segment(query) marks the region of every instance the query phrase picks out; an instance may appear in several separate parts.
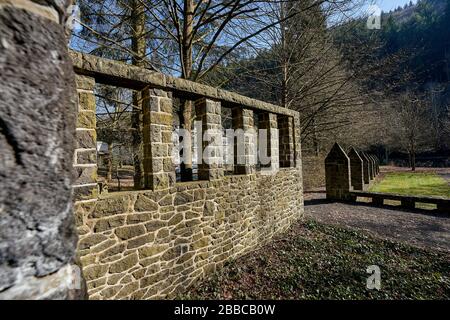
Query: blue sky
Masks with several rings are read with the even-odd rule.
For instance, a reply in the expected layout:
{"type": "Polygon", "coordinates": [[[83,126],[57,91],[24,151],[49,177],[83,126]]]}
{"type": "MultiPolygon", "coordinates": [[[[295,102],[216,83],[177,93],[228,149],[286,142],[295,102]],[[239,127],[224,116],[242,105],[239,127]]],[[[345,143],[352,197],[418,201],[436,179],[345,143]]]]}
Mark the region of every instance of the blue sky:
{"type": "MultiPolygon", "coordinates": [[[[398,7],[399,6],[404,6],[405,4],[410,2],[410,0],[376,0],[377,4],[384,12],[388,12],[398,7]]],[[[418,1],[414,0],[412,1],[415,3],[418,1]]]]}

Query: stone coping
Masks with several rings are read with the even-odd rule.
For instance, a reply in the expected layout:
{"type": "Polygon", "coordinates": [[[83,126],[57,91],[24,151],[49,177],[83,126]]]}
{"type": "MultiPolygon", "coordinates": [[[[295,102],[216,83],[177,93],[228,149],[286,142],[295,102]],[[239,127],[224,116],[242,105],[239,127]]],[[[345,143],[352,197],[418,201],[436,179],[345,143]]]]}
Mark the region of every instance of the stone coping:
{"type": "Polygon", "coordinates": [[[148,86],[156,88],[169,90],[188,97],[193,100],[204,97],[220,101],[230,105],[243,106],[253,109],[294,117],[298,117],[299,113],[295,111],[238,94],[187,80],[169,76],[147,69],[129,65],[122,62],[106,59],[75,51],[69,49],[69,54],[73,62],[75,72],[78,74],[94,77],[98,83],[123,87],[131,89],[142,89],[148,86]]]}

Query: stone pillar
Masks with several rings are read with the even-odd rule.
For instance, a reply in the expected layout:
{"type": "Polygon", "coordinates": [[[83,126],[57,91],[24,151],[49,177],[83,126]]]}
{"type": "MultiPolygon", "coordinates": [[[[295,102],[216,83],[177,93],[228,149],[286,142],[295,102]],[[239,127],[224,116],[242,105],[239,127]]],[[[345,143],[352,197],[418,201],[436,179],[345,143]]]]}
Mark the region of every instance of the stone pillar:
{"type": "Polygon", "coordinates": [[[278,116],[279,140],[279,147],[280,167],[295,167],[295,160],[294,135],[293,118],[289,116],[279,115],[278,116]]]}
{"type": "Polygon", "coordinates": [[[364,184],[363,165],[363,161],[361,157],[359,155],[355,148],[351,148],[349,153],[348,154],[349,160],[350,158],[351,178],[351,183],[354,190],[364,190],[364,184]]]}
{"type": "Polygon", "coordinates": [[[352,189],[351,185],[350,168],[350,160],[340,145],[336,143],[333,147],[328,155],[325,160],[326,188],[327,195],[327,199],[336,200],[347,200],[351,198],[349,193],[352,189]]]}
{"type": "MultiPolygon", "coordinates": [[[[262,156],[267,156],[268,163],[261,163],[262,170],[272,172],[279,170],[279,137],[277,115],[272,113],[261,113],[260,117],[259,126],[259,130],[266,130],[267,134],[266,136],[263,136],[266,140],[267,145],[265,146],[261,145],[265,143],[260,135],[259,142],[259,146],[261,152],[263,147],[267,148],[267,154],[262,156]]],[[[263,158],[260,154],[260,158],[263,162],[263,158]]]]}
{"type": "Polygon", "coordinates": [[[301,143],[301,125],[300,118],[301,117],[297,116],[293,118],[294,130],[294,156],[295,166],[300,169],[300,172],[302,172],[302,164],[301,143]]]}
{"type": "Polygon", "coordinates": [[[96,125],[96,118],[95,114],[96,106],[96,102],[94,93],[95,81],[93,78],[77,75],[76,80],[78,97],[77,120],[73,172],[74,178],[73,186],[75,203],[90,202],[98,198],[97,172],[96,125]]]}
{"type": "Polygon", "coordinates": [[[143,108],[143,124],[144,180],[144,187],[153,190],[160,190],[167,189],[173,186],[176,181],[174,164],[172,159],[173,139],[172,141],[173,125],[172,100],[165,91],[153,89],[147,89],[142,91],[143,108]]]}
{"type": "Polygon", "coordinates": [[[375,179],[377,175],[376,172],[376,168],[375,161],[373,155],[369,154],[368,155],[369,160],[371,167],[371,179],[373,180],[375,179]]]}
{"type": "Polygon", "coordinates": [[[234,145],[234,174],[251,174],[255,172],[255,142],[256,142],[253,112],[252,110],[240,107],[234,107],[232,110],[232,120],[233,130],[239,130],[235,132],[234,145]],[[243,143],[243,150],[240,150],[240,143],[243,143]]]}
{"type": "Polygon", "coordinates": [[[78,288],[77,276],[73,271],[77,239],[73,214],[72,195],[72,171],[76,115],[76,100],[75,81],[72,64],[68,56],[65,29],[61,23],[66,20],[65,13],[69,2],[52,0],[42,1],[0,1],[0,195],[0,299],[69,299],[85,297],[85,291],[78,288]]]}
{"type": "Polygon", "coordinates": [[[217,180],[223,178],[224,174],[222,150],[223,146],[222,137],[221,110],[221,104],[220,102],[205,98],[201,98],[195,102],[196,120],[202,122],[202,147],[198,149],[198,175],[200,180],[217,180]]]}
{"type": "Polygon", "coordinates": [[[369,159],[365,153],[361,151],[358,153],[363,161],[363,173],[364,183],[365,185],[369,185],[370,184],[371,176],[371,168],[369,159]]]}
{"type": "Polygon", "coordinates": [[[369,154],[368,154],[364,152],[361,154],[364,154],[367,159],[369,168],[369,183],[373,180],[375,176],[374,171],[372,160],[372,159],[369,154]]]}
{"type": "Polygon", "coordinates": [[[375,162],[376,168],[376,174],[379,175],[380,171],[380,162],[378,157],[374,155],[375,162]]]}

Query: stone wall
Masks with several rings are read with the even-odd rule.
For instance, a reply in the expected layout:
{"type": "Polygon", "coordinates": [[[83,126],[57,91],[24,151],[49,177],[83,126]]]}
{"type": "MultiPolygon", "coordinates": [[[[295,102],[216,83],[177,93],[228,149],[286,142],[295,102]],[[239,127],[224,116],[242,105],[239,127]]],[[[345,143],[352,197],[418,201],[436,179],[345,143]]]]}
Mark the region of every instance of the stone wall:
{"type": "Polygon", "coordinates": [[[276,233],[283,231],[303,215],[303,203],[301,173],[297,168],[283,169],[274,175],[254,174],[228,177],[215,181],[181,183],[167,190],[118,193],[102,197],[93,205],[88,202],[77,214],[80,237],[79,252],[88,286],[90,299],[151,299],[175,297],[231,259],[238,257],[268,240],[276,233]]]}
{"type": "Polygon", "coordinates": [[[150,71],[82,54],[72,53],[77,79],[79,97],[77,135],[77,148],[74,156],[75,178],[75,215],[79,234],[78,253],[83,269],[90,299],[143,299],[172,298],[183,292],[225,263],[261,245],[275,234],[283,231],[303,215],[303,195],[299,113],[232,93],[183,80],[176,79],[150,71]],[[95,109],[94,86],[96,82],[119,85],[141,91],[143,99],[143,114],[144,186],[149,190],[98,195],[96,159],[91,154],[95,140],[95,109]],[[188,96],[194,103],[196,120],[201,121],[201,131],[221,137],[206,137],[203,141],[203,161],[199,166],[199,179],[205,181],[176,183],[172,154],[173,97],[175,93],[181,96],[188,96]],[[234,176],[224,176],[224,165],[219,161],[211,162],[205,160],[222,159],[221,113],[222,103],[232,108],[233,129],[253,130],[253,111],[257,110],[261,117],[260,126],[268,131],[267,165],[258,172],[254,163],[255,139],[244,139],[244,152],[237,154],[234,176]],[[279,139],[277,127],[280,126],[283,140],[279,139]]]}
{"type": "Polygon", "coordinates": [[[74,74],[68,54],[64,27],[65,13],[70,1],[32,1],[26,0],[14,1],[2,0],[0,4],[0,238],[0,299],[66,299],[83,297],[83,290],[78,290],[74,261],[75,248],[77,240],[72,207],[72,176],[73,138],[75,130],[76,98],[74,74]]]}

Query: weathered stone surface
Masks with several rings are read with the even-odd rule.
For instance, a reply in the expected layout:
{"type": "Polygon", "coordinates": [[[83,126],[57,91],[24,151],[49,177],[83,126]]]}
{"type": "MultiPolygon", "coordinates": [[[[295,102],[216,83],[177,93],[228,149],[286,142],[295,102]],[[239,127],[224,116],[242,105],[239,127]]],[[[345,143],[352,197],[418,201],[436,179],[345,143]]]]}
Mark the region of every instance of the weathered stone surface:
{"type": "Polygon", "coordinates": [[[189,203],[193,201],[193,197],[190,194],[186,193],[177,193],[175,196],[174,201],[174,205],[176,206],[185,204],[189,203]]]}
{"type": "Polygon", "coordinates": [[[125,221],[125,216],[116,216],[114,217],[105,219],[101,219],[97,221],[94,227],[94,232],[101,232],[117,228],[118,227],[124,225],[125,221]]]}
{"type": "Polygon", "coordinates": [[[108,266],[106,265],[93,265],[95,266],[90,266],[86,268],[85,268],[83,272],[86,279],[88,281],[100,278],[104,276],[107,272],[108,270],[108,266]]]}
{"type": "Polygon", "coordinates": [[[99,234],[92,234],[87,236],[86,236],[81,239],[78,244],[78,248],[81,250],[87,249],[100,243],[103,241],[107,240],[107,238],[105,235],[99,234]]]}
{"type": "Polygon", "coordinates": [[[15,1],[10,1],[8,6],[2,3],[0,10],[0,213],[0,299],[66,299],[74,296],[61,272],[68,269],[73,261],[77,238],[75,230],[71,199],[72,162],[75,127],[76,95],[74,73],[68,56],[64,29],[58,22],[60,18],[54,8],[60,8],[62,13],[66,11],[67,1],[42,1],[41,11],[30,5],[17,9],[13,7],[21,5],[15,1]]]}
{"type": "Polygon", "coordinates": [[[79,149],[85,149],[96,148],[96,144],[97,136],[95,130],[89,129],[85,129],[87,130],[77,130],[76,133],[76,148],[79,149]]]}
{"type": "Polygon", "coordinates": [[[127,212],[128,204],[126,200],[118,196],[114,197],[108,198],[98,202],[96,206],[95,210],[90,216],[90,218],[99,218],[113,215],[118,214],[122,214],[127,212]]]}
{"type": "Polygon", "coordinates": [[[158,204],[154,201],[142,195],[139,195],[136,202],[134,206],[135,211],[138,212],[145,212],[154,211],[158,209],[158,204]]]}
{"type": "MultiPolygon", "coordinates": [[[[74,185],[92,184],[97,182],[97,169],[96,167],[74,166],[72,170],[73,170],[73,177],[74,185]]],[[[92,194],[92,190],[97,189],[96,185],[95,187],[90,186],[87,190],[85,189],[82,191],[86,191],[85,195],[91,196],[92,194]]]]}
{"type": "Polygon", "coordinates": [[[153,233],[152,233],[130,240],[129,240],[128,244],[127,249],[132,249],[143,246],[153,241],[155,237],[153,233]]]}
{"type": "Polygon", "coordinates": [[[115,230],[115,234],[121,239],[125,240],[133,238],[141,235],[145,233],[146,231],[144,226],[142,225],[135,225],[133,226],[127,226],[119,228],[115,230]]]}
{"type": "Polygon", "coordinates": [[[132,254],[112,264],[108,271],[111,273],[120,273],[130,269],[137,264],[138,260],[138,258],[137,254],[132,254]]]}
{"type": "Polygon", "coordinates": [[[142,248],[139,249],[139,256],[141,259],[144,258],[151,257],[155,255],[159,254],[167,250],[170,247],[166,244],[162,244],[164,245],[154,245],[142,248]]]}
{"type": "Polygon", "coordinates": [[[97,162],[97,151],[94,149],[90,149],[92,150],[77,150],[76,153],[76,164],[82,164],[80,165],[89,164],[96,164],[97,162]]]}

